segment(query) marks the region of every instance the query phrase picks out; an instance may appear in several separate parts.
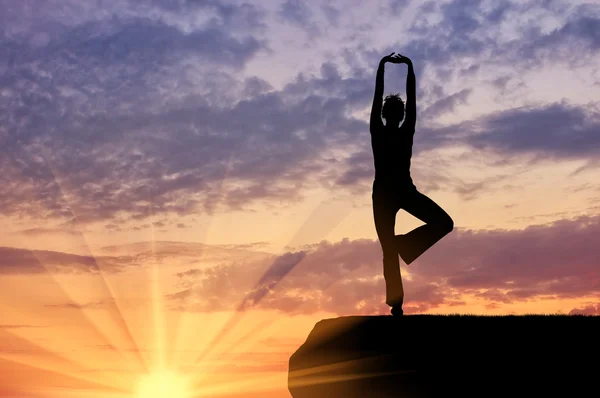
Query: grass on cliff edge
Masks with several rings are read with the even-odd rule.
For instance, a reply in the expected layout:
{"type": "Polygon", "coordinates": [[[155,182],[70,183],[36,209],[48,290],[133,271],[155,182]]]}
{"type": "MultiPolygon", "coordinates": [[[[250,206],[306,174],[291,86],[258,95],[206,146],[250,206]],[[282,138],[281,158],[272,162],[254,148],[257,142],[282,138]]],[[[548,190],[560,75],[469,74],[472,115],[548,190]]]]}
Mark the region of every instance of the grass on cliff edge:
{"type": "Polygon", "coordinates": [[[515,318],[532,317],[594,317],[600,315],[571,314],[573,315],[565,314],[538,314],[534,313],[530,314],[526,314],[492,315],[470,314],[460,314],[405,314],[401,316],[406,317],[465,317],[476,318],[474,317],[485,318],[502,318],[511,317],[515,318]]]}

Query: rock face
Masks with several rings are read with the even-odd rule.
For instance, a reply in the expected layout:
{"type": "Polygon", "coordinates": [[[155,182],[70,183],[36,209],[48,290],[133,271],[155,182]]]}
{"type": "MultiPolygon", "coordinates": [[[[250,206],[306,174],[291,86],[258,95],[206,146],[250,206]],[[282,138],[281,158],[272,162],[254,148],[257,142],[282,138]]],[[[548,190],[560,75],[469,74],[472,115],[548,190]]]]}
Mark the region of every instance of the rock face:
{"type": "Polygon", "coordinates": [[[463,397],[580,397],[599,396],[598,379],[600,372],[600,316],[457,316],[407,315],[401,317],[383,316],[356,316],[322,320],[317,323],[305,342],[290,358],[289,365],[288,387],[293,398],[434,397],[458,396],[463,397]]]}

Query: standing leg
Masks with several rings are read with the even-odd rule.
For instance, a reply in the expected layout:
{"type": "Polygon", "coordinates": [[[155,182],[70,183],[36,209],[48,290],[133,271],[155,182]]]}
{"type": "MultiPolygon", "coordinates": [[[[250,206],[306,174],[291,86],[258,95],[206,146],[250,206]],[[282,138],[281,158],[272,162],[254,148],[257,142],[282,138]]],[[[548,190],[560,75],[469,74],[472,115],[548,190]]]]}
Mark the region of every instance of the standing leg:
{"type": "Polygon", "coordinates": [[[383,272],[386,285],[386,303],[392,307],[392,311],[401,314],[401,310],[404,294],[400,271],[400,265],[395,240],[395,219],[398,209],[391,197],[380,194],[378,195],[373,195],[373,211],[376,230],[383,252],[383,272]]]}
{"type": "Polygon", "coordinates": [[[397,251],[403,260],[407,265],[411,263],[423,253],[437,242],[443,237],[452,231],[454,227],[454,223],[452,219],[444,210],[428,197],[414,189],[414,192],[407,193],[404,197],[402,207],[409,213],[418,218],[427,224],[418,227],[406,234],[395,236],[397,251]]]}

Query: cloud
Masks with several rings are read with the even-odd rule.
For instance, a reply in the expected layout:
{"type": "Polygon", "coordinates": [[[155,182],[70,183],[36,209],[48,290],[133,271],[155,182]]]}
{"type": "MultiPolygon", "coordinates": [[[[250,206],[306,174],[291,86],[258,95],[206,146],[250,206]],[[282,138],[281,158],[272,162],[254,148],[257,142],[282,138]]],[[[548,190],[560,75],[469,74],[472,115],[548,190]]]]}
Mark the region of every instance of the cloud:
{"type": "Polygon", "coordinates": [[[527,45],[522,46],[516,54],[529,62],[560,58],[574,65],[581,64],[582,61],[586,62],[590,62],[594,53],[600,46],[600,7],[592,4],[582,4],[577,7],[572,18],[564,23],[561,27],[553,30],[546,35],[538,30],[535,35],[535,40],[530,41],[527,45]],[[574,57],[575,53],[580,55],[574,57]]]}
{"type": "Polygon", "coordinates": [[[0,324],[0,329],[12,329],[31,328],[39,328],[48,327],[46,326],[34,325],[22,324],[0,324]]]}
{"type": "Polygon", "coordinates": [[[82,234],[81,231],[71,229],[63,228],[41,228],[38,227],[34,228],[29,228],[12,232],[10,233],[16,235],[21,235],[27,237],[35,237],[51,235],[56,236],[63,236],[72,238],[74,237],[78,238],[82,238],[82,234]]]}
{"type": "Polygon", "coordinates": [[[539,107],[521,107],[489,115],[474,121],[465,123],[459,128],[471,134],[466,139],[467,143],[477,149],[490,149],[501,152],[506,155],[514,155],[528,153],[545,158],[596,158],[600,153],[600,138],[597,133],[600,128],[600,112],[595,111],[591,108],[578,107],[562,102],[539,107]]]}
{"type": "MultiPolygon", "coordinates": [[[[513,2],[497,2],[493,4],[481,1],[455,0],[433,6],[433,2],[425,3],[420,7],[421,15],[417,30],[419,34],[430,35],[429,45],[438,50],[429,54],[434,56],[437,61],[448,60],[453,52],[458,51],[460,55],[475,55],[478,51],[486,50],[486,57],[502,57],[495,62],[501,62],[510,57],[525,64],[531,61],[533,51],[572,45],[583,48],[589,43],[595,44],[596,39],[595,31],[600,13],[600,7],[588,3],[572,4],[552,1],[542,5],[539,1],[513,2]],[[520,36],[518,41],[504,34],[509,23],[515,23],[528,20],[530,24],[520,24],[510,27],[520,36]],[[548,28],[548,21],[554,19],[554,28],[548,28]],[[435,15],[439,18],[434,24],[431,17],[435,15]],[[536,20],[531,19],[532,15],[538,16],[536,20]]],[[[423,36],[411,46],[424,43],[427,37],[423,36]]],[[[463,57],[453,57],[453,61],[463,57]]],[[[552,54],[545,53],[543,58],[552,54]]]]}
{"type": "Polygon", "coordinates": [[[312,16],[312,12],[307,3],[302,0],[286,0],[281,4],[279,14],[285,19],[291,22],[300,26],[307,25],[310,21],[312,16]]]}
{"type": "MultiPolygon", "coordinates": [[[[314,162],[330,145],[349,145],[358,132],[366,129],[366,123],[346,116],[341,99],[294,92],[301,82],[296,81],[287,86],[285,92],[266,92],[238,102],[226,110],[201,102],[189,107],[166,109],[158,116],[142,109],[132,114],[100,114],[83,117],[74,115],[75,109],[64,107],[56,110],[72,115],[47,130],[40,125],[7,137],[7,149],[0,160],[6,172],[3,180],[13,193],[0,203],[0,211],[7,215],[26,210],[30,215],[45,218],[63,218],[76,216],[80,223],[113,220],[107,224],[116,226],[128,219],[118,219],[117,213],[128,212],[132,220],[142,220],[155,213],[184,215],[196,211],[212,212],[219,203],[230,209],[241,209],[257,200],[266,198],[292,201],[302,199],[300,193],[310,179],[328,166],[326,161],[314,162]],[[223,186],[222,181],[226,178],[232,182],[223,186]],[[88,126],[87,130],[79,131],[82,125],[88,126]],[[62,135],[52,135],[59,129],[62,135]]],[[[319,90],[331,80],[342,80],[335,74],[312,83],[319,90]]],[[[260,80],[252,79],[247,82],[255,92],[262,92],[260,80]]],[[[122,105],[128,94],[114,100],[122,105]]],[[[345,95],[355,89],[351,86],[341,92],[345,95]]],[[[78,115],[85,114],[85,109],[78,109],[78,115]]],[[[31,119],[43,121],[40,115],[31,119]]],[[[138,109],[140,104],[130,104],[138,109]]]]}
{"type": "Polygon", "coordinates": [[[590,305],[580,308],[576,308],[572,309],[569,313],[569,315],[600,315],[600,304],[590,304],[590,305]]]}
{"type": "Polygon", "coordinates": [[[7,37],[24,36],[37,37],[40,33],[49,34],[56,32],[62,32],[67,29],[93,21],[109,19],[115,15],[126,18],[139,17],[156,19],[182,29],[195,29],[211,23],[215,26],[228,26],[229,31],[238,32],[246,32],[259,30],[264,28],[263,19],[265,15],[262,9],[248,2],[239,2],[231,4],[216,0],[186,0],[174,2],[167,0],[150,0],[143,3],[133,0],[104,0],[100,2],[91,2],[83,3],[76,0],[48,0],[42,4],[34,0],[25,0],[15,3],[5,0],[0,0],[5,11],[0,18],[2,28],[0,32],[7,37]]]}
{"type": "Polygon", "coordinates": [[[333,26],[336,27],[338,26],[341,12],[338,8],[335,7],[330,4],[323,4],[321,7],[321,11],[322,11],[326,18],[328,23],[333,26]]]}
{"type": "MultiPolygon", "coordinates": [[[[139,242],[128,244],[122,244],[102,247],[98,249],[98,253],[102,253],[102,257],[130,259],[130,264],[142,266],[151,262],[159,264],[176,264],[180,266],[211,267],[219,264],[248,261],[261,261],[272,258],[273,254],[262,251],[265,246],[265,242],[257,242],[246,244],[237,244],[209,245],[200,243],[163,241],[154,241],[150,242],[139,242]]],[[[195,275],[192,271],[189,276],[185,273],[177,274],[182,280],[195,275]]]]}
{"type": "Polygon", "coordinates": [[[91,302],[84,303],[68,302],[56,304],[47,304],[43,307],[52,308],[73,309],[77,310],[92,309],[115,308],[115,299],[109,298],[110,299],[99,300],[91,302]]]}
{"type": "MultiPolygon", "coordinates": [[[[0,48],[0,149],[1,185],[11,194],[0,197],[0,215],[24,215],[45,221],[76,219],[80,225],[98,222],[114,231],[143,227],[152,214],[166,217],[221,211],[240,211],[275,201],[300,202],[312,187],[366,194],[374,173],[368,140],[367,118],[360,115],[372,101],[374,78],[373,61],[389,51],[354,42],[337,51],[342,60],[315,56],[316,73],[301,70],[287,71],[291,77],[277,89],[269,81],[243,73],[257,55],[272,52],[278,36],[265,37],[266,26],[272,27],[272,13],[249,3],[230,4],[218,1],[153,1],[143,4],[127,0],[113,0],[102,2],[49,1],[41,5],[27,0],[6,8],[0,48]]],[[[402,51],[416,61],[420,117],[414,155],[464,142],[478,149],[498,151],[505,157],[520,154],[567,159],[596,157],[598,117],[590,107],[578,107],[565,103],[512,108],[449,126],[434,125],[437,117],[456,110],[479,90],[478,73],[507,65],[520,70],[533,70],[555,60],[542,55],[534,57],[535,65],[520,55],[533,48],[595,49],[597,21],[594,7],[552,5],[549,11],[534,4],[454,1],[443,4],[432,2],[417,5],[420,17],[415,19],[402,51]],[[539,20],[528,21],[529,31],[511,30],[520,40],[506,38],[506,23],[529,12],[562,17],[554,30],[544,30],[539,20]]],[[[351,15],[325,5],[318,14],[302,1],[283,2],[280,10],[287,19],[307,27],[317,14],[338,22],[338,31],[344,32],[351,15]]],[[[425,175],[427,187],[441,189],[455,182],[451,175],[425,175]]],[[[487,187],[477,181],[458,189],[464,197],[472,198],[487,187]]],[[[509,86],[516,73],[492,77],[499,89],[509,86]]],[[[394,2],[392,8],[405,5],[394,2]]]]}
{"type": "MultiPolygon", "coordinates": [[[[544,225],[531,226],[523,230],[506,230],[480,231],[457,229],[443,239],[407,268],[402,264],[407,312],[434,310],[442,306],[453,306],[465,303],[465,294],[474,295],[490,306],[499,307],[503,304],[515,303],[544,298],[583,298],[600,293],[600,275],[596,266],[600,253],[593,243],[600,232],[600,216],[564,220],[544,225]]],[[[183,283],[179,292],[167,296],[172,308],[184,311],[204,311],[233,310],[247,302],[247,308],[274,309],[288,313],[312,313],[318,311],[327,311],[342,315],[352,313],[387,313],[389,309],[385,305],[385,286],[382,276],[381,249],[377,240],[344,240],[334,243],[324,241],[317,244],[302,246],[301,250],[252,262],[225,262],[212,268],[194,269],[178,274],[183,283]]]]}
{"type": "Polygon", "coordinates": [[[302,261],[306,254],[305,252],[299,252],[295,253],[287,253],[276,258],[272,265],[263,273],[255,288],[245,297],[241,305],[241,310],[247,306],[252,306],[262,300],[265,295],[274,290],[279,282],[295,267],[302,261]]]}
{"type": "MultiPolygon", "coordinates": [[[[224,163],[219,162],[195,176],[176,166],[178,178],[165,180],[166,186],[155,190],[145,185],[165,174],[155,154],[137,148],[145,144],[147,149],[158,146],[163,139],[144,138],[139,129],[147,128],[157,107],[164,109],[162,102],[185,92],[171,90],[188,80],[188,87],[201,85],[195,71],[182,65],[188,61],[199,61],[198,69],[207,69],[204,76],[216,83],[226,72],[213,72],[215,65],[226,65],[230,68],[239,68],[264,45],[251,35],[234,36],[229,28],[214,21],[190,32],[146,16],[122,16],[111,18],[82,21],[72,26],[65,25],[48,39],[46,45],[32,45],[25,34],[12,36],[0,46],[3,90],[1,119],[4,127],[0,132],[0,163],[5,171],[1,179],[4,187],[12,190],[12,194],[0,200],[0,213],[13,214],[22,212],[45,219],[63,219],[77,214],[78,222],[104,221],[124,209],[115,194],[125,187],[123,199],[132,194],[139,197],[169,191],[169,196],[186,184],[197,190],[207,189],[201,183],[213,172],[217,181],[223,178],[224,163]]],[[[157,205],[168,212],[186,213],[196,205],[197,200],[166,199],[157,205]]],[[[178,148],[197,146],[200,150],[219,143],[211,142],[210,134],[194,139],[195,128],[188,128],[187,136],[193,140],[178,148]]],[[[225,20],[236,18],[238,8],[222,6],[219,10],[225,20]]],[[[206,85],[202,90],[188,89],[187,93],[210,94],[210,88],[206,85]]],[[[202,109],[187,114],[202,123],[202,109]]],[[[188,150],[189,156],[199,156],[197,162],[213,160],[188,150]]],[[[149,209],[144,205],[140,215],[132,212],[134,216],[145,218],[149,209]]],[[[161,127],[168,131],[169,118],[166,114],[161,127]]],[[[63,8],[76,7],[70,3],[63,8]]],[[[201,105],[207,101],[193,101],[201,105]]],[[[50,12],[49,19],[57,16],[50,12]]]]}
{"type": "Polygon", "coordinates": [[[360,181],[368,181],[373,179],[374,171],[372,154],[367,151],[362,151],[353,154],[346,159],[347,168],[343,175],[337,180],[337,184],[342,185],[351,186],[355,185],[360,181]]]}
{"type": "MultiPolygon", "coordinates": [[[[243,2],[229,3],[217,0],[206,0],[202,1],[192,0],[187,0],[175,2],[168,0],[153,0],[152,3],[165,10],[171,11],[174,15],[179,18],[191,15],[194,16],[206,16],[206,14],[211,16],[210,22],[231,31],[248,33],[251,32],[260,31],[265,28],[265,22],[266,12],[261,8],[249,2],[243,2]]],[[[137,4],[136,0],[127,0],[132,4],[137,4]]]]}
{"type": "Polygon", "coordinates": [[[428,118],[435,118],[445,113],[454,111],[457,106],[461,105],[466,103],[473,89],[464,89],[459,92],[452,94],[441,99],[437,101],[424,110],[421,117],[428,118]]]}
{"type": "Polygon", "coordinates": [[[125,256],[112,257],[108,256],[85,256],[59,252],[43,250],[33,250],[5,247],[0,247],[0,275],[35,274],[50,272],[67,273],[89,273],[96,274],[101,271],[106,272],[120,272],[124,270],[128,267],[137,265],[131,257],[125,256]]]}
{"type": "MultiPolygon", "coordinates": [[[[171,308],[183,311],[212,311],[253,309],[273,309],[292,314],[326,311],[338,314],[363,314],[386,313],[385,286],[382,276],[382,254],[378,241],[368,239],[344,240],[332,243],[325,241],[293,248],[287,253],[276,255],[260,251],[261,243],[246,245],[210,245],[181,242],[147,242],[107,247],[98,250],[104,254],[95,257],[48,251],[33,251],[15,248],[0,248],[0,273],[7,275],[35,274],[49,271],[77,273],[119,272],[129,267],[142,265],[150,257],[160,264],[168,262],[190,267],[177,273],[178,282],[167,296],[171,308]]],[[[594,242],[600,231],[600,216],[583,216],[529,227],[522,230],[468,230],[457,228],[408,267],[402,265],[406,297],[407,312],[418,312],[465,303],[465,294],[473,295],[492,307],[540,299],[555,298],[583,299],[600,293],[600,277],[596,264],[600,254],[594,242]]],[[[49,305],[62,308],[98,308],[110,304],[103,299],[86,303],[67,302],[49,305]]],[[[573,310],[590,312],[588,307],[573,310]]]]}
{"type": "Polygon", "coordinates": [[[600,216],[582,216],[571,220],[561,220],[545,225],[533,225],[522,230],[512,231],[497,230],[476,232],[472,231],[449,235],[441,245],[444,249],[436,250],[419,262],[419,270],[425,275],[435,274],[445,278],[449,286],[456,288],[471,290],[484,289],[501,289],[506,291],[504,296],[510,300],[545,295],[563,298],[592,294],[600,288],[600,279],[595,266],[596,250],[592,242],[594,234],[600,230],[600,216]]]}

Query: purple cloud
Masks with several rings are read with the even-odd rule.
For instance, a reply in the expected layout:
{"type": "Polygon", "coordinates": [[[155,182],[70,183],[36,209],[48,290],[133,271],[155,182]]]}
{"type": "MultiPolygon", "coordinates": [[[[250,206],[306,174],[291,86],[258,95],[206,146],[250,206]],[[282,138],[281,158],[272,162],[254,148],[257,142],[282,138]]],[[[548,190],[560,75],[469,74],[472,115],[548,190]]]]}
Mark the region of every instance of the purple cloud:
{"type": "Polygon", "coordinates": [[[0,247],[0,274],[37,274],[49,272],[68,273],[91,273],[96,274],[101,271],[106,272],[119,272],[128,267],[138,265],[133,257],[125,256],[87,256],[44,250],[33,250],[5,247],[0,247]]]}
{"type": "MultiPolygon", "coordinates": [[[[229,4],[215,0],[170,2],[154,0],[143,7],[130,0],[85,3],[72,1],[35,3],[28,1],[6,4],[7,13],[0,16],[0,84],[3,90],[0,99],[0,183],[10,195],[0,196],[0,215],[11,216],[24,214],[45,221],[77,220],[81,225],[98,222],[117,232],[126,222],[148,224],[149,215],[174,216],[244,209],[271,200],[301,202],[308,188],[323,187],[359,194],[368,192],[373,175],[366,118],[352,116],[369,108],[373,93],[374,63],[389,49],[342,48],[346,63],[322,59],[316,76],[299,70],[279,88],[255,76],[244,76],[245,68],[261,52],[269,52],[276,37],[264,37],[271,13],[251,3],[229,4]]],[[[594,133],[598,128],[598,115],[592,108],[564,103],[506,110],[450,126],[434,126],[435,117],[468,105],[479,71],[509,64],[523,72],[554,62],[546,50],[586,52],[597,46],[597,9],[591,5],[568,7],[553,3],[547,12],[562,16],[563,25],[547,32],[534,20],[530,30],[514,32],[523,40],[503,41],[484,33],[501,31],[503,22],[531,10],[536,4],[506,3],[490,6],[485,2],[454,1],[443,5],[433,2],[417,5],[424,18],[418,18],[402,51],[414,59],[418,78],[419,118],[414,155],[458,143],[498,152],[508,159],[518,153],[560,159],[597,159],[599,143],[594,133]],[[466,75],[471,83],[455,91],[450,83],[466,75]],[[526,60],[521,54],[539,48],[539,54],[526,60]]],[[[344,11],[325,6],[317,13],[304,2],[285,2],[278,11],[302,26],[311,26],[321,14],[345,28],[344,11]]],[[[468,200],[488,188],[485,182],[463,185],[442,172],[423,179],[427,189],[451,188],[468,200]]],[[[497,80],[498,90],[509,86],[514,73],[497,80]]],[[[402,11],[404,1],[389,4],[394,12],[402,11]]]]}
{"type": "MultiPolygon", "coordinates": [[[[599,249],[593,243],[600,232],[600,217],[584,217],[516,230],[475,231],[458,229],[446,237],[408,267],[411,279],[405,279],[406,305],[414,311],[464,304],[463,294],[473,294],[494,306],[544,298],[582,298],[600,293],[600,277],[596,259],[600,257],[599,249]]],[[[185,289],[169,296],[173,308],[188,311],[234,310],[248,293],[259,287],[269,285],[267,289],[261,290],[261,298],[253,307],[274,309],[291,313],[325,310],[340,314],[388,312],[384,302],[385,288],[382,276],[381,250],[378,242],[366,239],[333,243],[325,242],[307,246],[292,256],[302,255],[300,262],[290,262],[284,259],[293,253],[249,263],[231,263],[204,270],[190,270],[186,275],[185,289]],[[293,265],[293,271],[288,267],[268,267],[277,263],[293,265]],[[255,280],[260,275],[266,275],[267,284],[255,280]]]]}
{"type": "Polygon", "coordinates": [[[581,308],[576,308],[572,309],[569,313],[569,315],[600,315],[600,304],[591,304],[581,308]]]}

